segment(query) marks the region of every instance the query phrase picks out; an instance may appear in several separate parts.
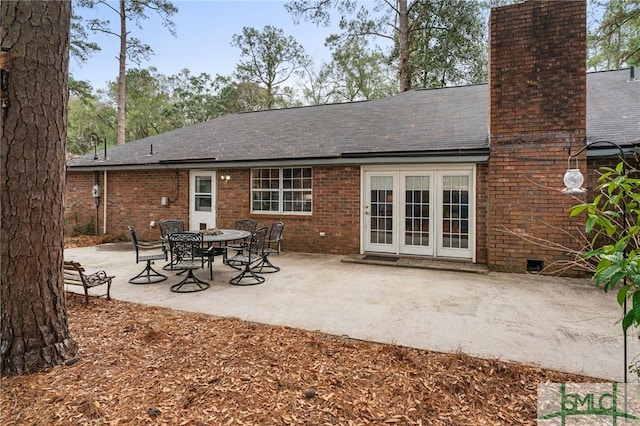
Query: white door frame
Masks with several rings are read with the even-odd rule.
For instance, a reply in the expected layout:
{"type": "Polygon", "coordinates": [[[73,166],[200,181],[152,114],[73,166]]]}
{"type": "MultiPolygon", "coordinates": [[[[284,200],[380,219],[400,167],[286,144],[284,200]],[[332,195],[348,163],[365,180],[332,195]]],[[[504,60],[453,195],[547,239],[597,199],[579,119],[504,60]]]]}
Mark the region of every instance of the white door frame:
{"type": "MultiPolygon", "coordinates": [[[[437,255],[441,257],[446,257],[472,259],[475,263],[475,171],[475,167],[473,169],[465,168],[440,169],[436,171],[436,178],[435,187],[436,201],[435,205],[437,209],[435,222],[436,226],[435,232],[437,244],[436,251],[437,255]],[[468,197],[467,228],[468,248],[453,248],[444,246],[444,221],[443,206],[444,178],[448,176],[457,177],[468,177],[468,197]]],[[[457,219],[452,219],[455,223],[457,219]]]]}
{"type": "Polygon", "coordinates": [[[395,171],[381,170],[375,170],[371,171],[367,170],[364,174],[362,195],[363,201],[362,227],[363,247],[366,247],[366,251],[370,251],[384,253],[396,253],[398,228],[397,224],[398,210],[398,202],[393,202],[391,211],[387,209],[388,203],[385,195],[389,195],[397,198],[397,175],[395,171]],[[377,178],[376,185],[380,186],[377,190],[386,192],[380,196],[386,198],[380,200],[372,200],[371,182],[373,178],[377,178]],[[372,222],[376,223],[374,231],[372,222]]]}
{"type": "Polygon", "coordinates": [[[194,230],[215,228],[217,220],[217,204],[216,200],[217,186],[216,170],[190,170],[189,189],[189,229],[194,230]],[[197,192],[196,177],[202,177],[206,180],[210,177],[210,192],[197,192]]]}
{"type": "Polygon", "coordinates": [[[475,236],[476,222],[476,168],[475,164],[423,164],[419,165],[393,166],[389,165],[377,166],[361,166],[361,253],[372,252],[443,257],[462,258],[476,262],[476,240],[475,236]],[[468,249],[458,249],[443,247],[443,228],[442,224],[443,204],[443,189],[442,184],[443,176],[460,175],[469,177],[468,238],[468,249]],[[430,237],[429,245],[422,248],[414,245],[410,246],[404,244],[406,222],[405,217],[406,195],[405,184],[407,176],[429,176],[430,184],[429,194],[431,211],[429,219],[430,237]],[[370,240],[371,225],[370,180],[371,176],[393,176],[393,198],[398,201],[393,203],[394,233],[394,239],[393,244],[372,244],[370,240]]]}
{"type": "MultiPolygon", "coordinates": [[[[435,194],[434,187],[435,171],[406,170],[399,170],[399,179],[398,183],[399,189],[399,198],[398,209],[400,214],[398,218],[399,222],[398,253],[407,254],[429,256],[433,256],[435,252],[434,249],[436,237],[435,230],[435,194]],[[426,200],[429,207],[428,218],[428,224],[426,231],[428,238],[428,244],[423,246],[418,244],[414,245],[407,243],[406,227],[407,223],[406,215],[407,199],[407,177],[414,177],[427,178],[429,185],[429,198],[426,200]]],[[[414,236],[419,238],[419,233],[414,236]]]]}

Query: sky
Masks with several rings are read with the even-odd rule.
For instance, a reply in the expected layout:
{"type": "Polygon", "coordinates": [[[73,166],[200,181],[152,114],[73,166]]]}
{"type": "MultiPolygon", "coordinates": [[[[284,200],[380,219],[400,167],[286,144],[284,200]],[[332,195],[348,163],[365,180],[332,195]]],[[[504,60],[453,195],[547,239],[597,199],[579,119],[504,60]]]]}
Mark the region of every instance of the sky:
{"type": "MultiPolygon", "coordinates": [[[[313,58],[317,67],[322,61],[329,62],[331,53],[324,45],[326,37],[338,31],[337,16],[333,19],[330,27],[324,27],[302,20],[295,26],[292,16],[285,9],[286,1],[272,0],[251,1],[193,0],[173,0],[173,4],[178,8],[178,13],[172,16],[176,31],[176,38],[163,26],[161,20],[150,13],[148,20],[142,21],[142,30],[129,23],[133,36],[150,45],[154,53],[147,62],[141,62],[140,68],[154,67],[162,74],[167,76],[177,74],[183,69],[190,69],[192,76],[205,72],[213,77],[217,74],[230,77],[240,59],[240,49],[231,45],[233,35],[242,33],[242,27],[252,27],[261,31],[267,24],[283,30],[285,36],[293,36],[304,48],[306,53],[313,58]]],[[[89,33],[89,41],[94,41],[101,47],[101,51],[96,53],[85,63],[80,63],[72,57],[70,61],[70,72],[76,80],[89,81],[95,90],[106,88],[107,82],[116,80],[118,69],[117,57],[119,46],[118,37],[89,33]]],[[[97,18],[111,20],[112,24],[117,23],[117,15],[103,6],[98,9],[75,9],[74,12],[86,19],[97,18]]],[[[129,61],[128,68],[139,66],[129,61]]]]}

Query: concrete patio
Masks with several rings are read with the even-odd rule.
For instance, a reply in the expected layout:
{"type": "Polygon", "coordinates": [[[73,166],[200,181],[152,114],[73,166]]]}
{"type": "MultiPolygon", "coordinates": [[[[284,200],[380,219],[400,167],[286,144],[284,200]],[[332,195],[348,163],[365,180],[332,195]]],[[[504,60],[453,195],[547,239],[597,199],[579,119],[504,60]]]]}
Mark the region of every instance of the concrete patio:
{"type": "MultiPolygon", "coordinates": [[[[459,351],[475,356],[514,361],[621,382],[624,374],[622,330],[617,321],[622,314],[613,294],[605,294],[589,280],[491,272],[477,273],[376,265],[345,262],[343,256],[296,253],[283,253],[273,257],[273,262],[282,268],[281,272],[266,275],[266,282],[258,286],[241,287],[230,285],[229,280],[238,272],[221,264],[219,257],[214,264],[214,278],[209,289],[198,293],[177,294],[169,291],[169,287],[182,279],[170,271],[165,271],[169,278],[160,284],[134,285],[127,281],[143,269],[144,264],[136,264],[131,243],[112,243],[92,247],[65,249],[65,259],[80,261],[89,272],[102,269],[115,276],[111,294],[114,299],[175,309],[311,330],[359,339],[443,352],[459,351]]],[[[629,361],[640,351],[639,340],[629,333],[629,361]]],[[[208,280],[208,270],[199,270],[195,275],[208,280]]],[[[163,264],[155,264],[155,268],[160,271],[163,264]]]]}

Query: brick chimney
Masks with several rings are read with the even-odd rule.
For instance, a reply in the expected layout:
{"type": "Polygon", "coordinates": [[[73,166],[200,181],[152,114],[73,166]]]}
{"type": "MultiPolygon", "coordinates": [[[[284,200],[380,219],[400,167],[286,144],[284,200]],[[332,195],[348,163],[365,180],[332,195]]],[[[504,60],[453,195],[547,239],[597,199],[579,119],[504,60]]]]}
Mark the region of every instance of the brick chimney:
{"type": "Polygon", "coordinates": [[[488,176],[488,209],[487,262],[492,269],[513,272],[524,272],[546,266],[564,256],[563,252],[535,245],[521,237],[528,235],[559,244],[572,244],[571,240],[560,230],[576,225],[568,216],[568,208],[576,202],[559,192],[566,167],[569,147],[577,148],[585,144],[586,131],[586,0],[555,1],[551,0],[530,0],[520,4],[492,9],[490,21],[489,112],[491,151],[488,176]]]}

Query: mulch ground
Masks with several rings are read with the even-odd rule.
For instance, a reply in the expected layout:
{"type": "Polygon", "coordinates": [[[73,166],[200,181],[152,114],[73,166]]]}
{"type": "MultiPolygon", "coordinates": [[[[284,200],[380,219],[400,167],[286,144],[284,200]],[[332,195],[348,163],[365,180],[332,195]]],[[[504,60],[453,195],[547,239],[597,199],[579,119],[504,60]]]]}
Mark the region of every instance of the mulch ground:
{"type": "Polygon", "coordinates": [[[95,298],[85,307],[82,296],[70,293],[67,297],[68,320],[72,335],[79,346],[77,357],[48,371],[24,376],[2,378],[0,400],[0,425],[367,425],[536,425],[537,385],[548,382],[580,382],[597,380],[514,363],[474,358],[460,353],[446,354],[353,340],[285,327],[272,326],[219,317],[95,298]]]}
{"type": "Polygon", "coordinates": [[[127,240],[123,237],[117,237],[113,235],[109,234],[100,234],[98,235],[80,235],[65,237],[64,243],[64,247],[67,248],[83,247],[101,244],[118,241],[123,241],[127,240]]]}

